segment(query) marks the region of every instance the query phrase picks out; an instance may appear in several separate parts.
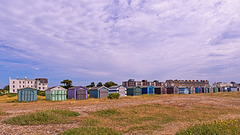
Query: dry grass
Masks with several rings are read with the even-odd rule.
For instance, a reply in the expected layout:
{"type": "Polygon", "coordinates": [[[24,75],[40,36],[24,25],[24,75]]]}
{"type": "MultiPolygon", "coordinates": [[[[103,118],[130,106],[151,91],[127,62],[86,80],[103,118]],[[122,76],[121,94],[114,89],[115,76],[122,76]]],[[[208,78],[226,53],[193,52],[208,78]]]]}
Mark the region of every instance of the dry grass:
{"type": "MultiPolygon", "coordinates": [[[[12,103],[7,103],[9,99],[5,98],[4,100],[0,98],[0,108],[3,108],[3,112],[9,112],[12,116],[20,115],[35,111],[46,109],[65,109],[74,111],[80,113],[82,116],[77,118],[77,122],[67,127],[63,123],[64,128],[54,127],[48,131],[53,134],[62,132],[68,129],[79,127],[84,127],[77,131],[81,131],[84,129],[100,129],[103,127],[125,134],[125,133],[134,134],[175,134],[179,129],[183,129],[200,122],[211,122],[215,120],[238,118],[240,118],[239,112],[240,110],[240,92],[229,92],[227,93],[192,94],[190,95],[146,95],[131,97],[122,97],[118,100],[111,100],[106,98],[100,99],[72,100],[53,102],[42,100],[38,100],[37,102],[21,103],[16,102],[12,103]]],[[[28,134],[46,134],[45,132],[37,130],[39,127],[30,126],[28,131],[37,131],[28,134]]],[[[24,133],[25,129],[18,127],[19,133],[24,133]]],[[[2,131],[12,129],[7,127],[3,127],[2,131]]],[[[10,134],[15,131],[9,131],[10,134]]],[[[48,125],[44,125],[45,128],[48,125]]]]}
{"type": "Polygon", "coordinates": [[[81,125],[83,126],[106,127],[114,129],[121,133],[144,134],[151,134],[157,131],[161,131],[166,124],[171,123],[185,122],[196,123],[205,121],[209,121],[213,120],[218,119],[219,116],[229,114],[238,114],[240,109],[228,109],[228,110],[221,108],[216,108],[204,106],[195,106],[191,108],[178,107],[174,106],[169,106],[158,104],[144,104],[142,105],[111,109],[103,110],[91,113],[88,117],[82,119],[81,125]]]}

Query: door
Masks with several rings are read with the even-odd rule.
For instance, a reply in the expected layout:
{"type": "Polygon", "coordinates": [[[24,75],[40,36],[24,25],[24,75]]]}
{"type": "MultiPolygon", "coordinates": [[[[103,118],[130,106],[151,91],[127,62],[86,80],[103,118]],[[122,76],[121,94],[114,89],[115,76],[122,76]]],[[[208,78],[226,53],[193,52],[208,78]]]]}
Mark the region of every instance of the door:
{"type": "Polygon", "coordinates": [[[106,89],[100,89],[100,98],[103,98],[108,96],[108,90],[106,89]]]}
{"type": "Polygon", "coordinates": [[[86,99],[86,90],[85,90],[81,88],[82,89],[77,90],[77,99],[79,100],[86,99]]]}

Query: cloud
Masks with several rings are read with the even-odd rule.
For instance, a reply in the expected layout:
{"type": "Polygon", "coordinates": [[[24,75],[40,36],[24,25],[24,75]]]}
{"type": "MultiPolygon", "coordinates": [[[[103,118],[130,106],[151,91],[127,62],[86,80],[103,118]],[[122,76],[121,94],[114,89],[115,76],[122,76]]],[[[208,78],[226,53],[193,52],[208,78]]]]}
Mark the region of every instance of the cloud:
{"type": "MultiPolygon", "coordinates": [[[[221,78],[225,77],[236,81],[240,76],[236,75],[230,78],[229,73],[235,74],[236,70],[240,66],[235,62],[240,60],[239,53],[239,38],[240,32],[239,27],[239,9],[240,3],[236,0],[214,0],[210,1],[204,0],[200,1],[196,0],[174,0],[170,1],[166,0],[159,1],[155,0],[124,0],[84,1],[73,0],[70,2],[66,0],[47,1],[47,0],[38,1],[24,0],[16,1],[2,1],[0,7],[0,52],[2,49],[1,57],[5,56],[5,61],[1,61],[0,65],[7,65],[11,60],[22,59],[19,63],[29,65],[26,71],[31,70],[41,77],[41,73],[52,75],[56,73],[61,81],[61,73],[64,77],[67,75],[74,78],[93,80],[112,80],[120,82],[129,78],[142,79],[147,79],[151,80],[156,79],[163,81],[167,79],[208,79],[212,81],[217,81],[216,75],[221,78]],[[233,65],[231,68],[225,65],[233,65]]],[[[20,69],[24,69],[22,65],[13,65],[20,69]]],[[[6,70],[3,66],[0,68],[6,70]]]]}

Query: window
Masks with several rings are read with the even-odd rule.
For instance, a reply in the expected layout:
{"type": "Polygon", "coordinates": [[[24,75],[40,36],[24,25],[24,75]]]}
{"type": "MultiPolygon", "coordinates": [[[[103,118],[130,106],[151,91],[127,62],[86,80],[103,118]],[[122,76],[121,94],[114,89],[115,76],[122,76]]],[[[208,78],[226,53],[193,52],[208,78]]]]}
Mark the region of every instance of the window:
{"type": "Polygon", "coordinates": [[[24,81],[23,82],[24,84],[24,81]]]}
{"type": "Polygon", "coordinates": [[[29,80],[28,83],[29,85],[29,80]]]}
{"type": "Polygon", "coordinates": [[[44,87],[44,84],[43,85],[44,87]]]}
{"type": "Polygon", "coordinates": [[[13,81],[13,84],[15,84],[15,81],[13,81]]]}
{"type": "Polygon", "coordinates": [[[41,85],[40,82],[39,85],[41,85]]]}
{"type": "Polygon", "coordinates": [[[21,88],[21,85],[19,85],[19,88],[21,88]]]}
{"type": "Polygon", "coordinates": [[[32,84],[31,87],[33,87],[32,84]]]}
{"type": "Polygon", "coordinates": [[[24,89],[24,84],[23,87],[24,89]]]}
{"type": "Polygon", "coordinates": [[[31,85],[33,83],[31,80],[31,85]]]}
{"type": "Polygon", "coordinates": [[[21,84],[21,81],[18,82],[21,84]]]}
{"type": "Polygon", "coordinates": [[[13,91],[14,92],[15,92],[14,88],[13,91]]]}
{"type": "Polygon", "coordinates": [[[13,88],[15,88],[15,85],[13,85],[13,88]]]}
{"type": "Polygon", "coordinates": [[[42,87],[39,87],[39,91],[41,88],[42,87]]]}
{"type": "Polygon", "coordinates": [[[41,88],[44,90],[44,87],[41,88]]]}

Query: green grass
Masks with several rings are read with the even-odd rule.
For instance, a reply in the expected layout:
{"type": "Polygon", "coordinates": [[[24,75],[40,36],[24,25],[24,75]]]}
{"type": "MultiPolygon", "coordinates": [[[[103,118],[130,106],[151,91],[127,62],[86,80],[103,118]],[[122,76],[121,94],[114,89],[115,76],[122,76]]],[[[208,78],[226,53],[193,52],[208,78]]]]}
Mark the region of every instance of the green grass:
{"type": "Polygon", "coordinates": [[[62,124],[69,123],[72,121],[71,117],[79,116],[79,114],[75,112],[67,110],[46,110],[44,111],[40,111],[32,113],[19,116],[13,117],[4,121],[3,122],[3,123],[15,125],[35,125],[48,124],[52,123],[53,124],[62,124]]]}
{"type": "Polygon", "coordinates": [[[114,130],[114,129],[102,127],[79,127],[81,128],[77,128],[67,131],[66,131],[60,134],[61,135],[81,135],[79,134],[84,135],[121,135],[121,134],[114,130]]]}
{"type": "Polygon", "coordinates": [[[13,97],[17,96],[17,93],[8,93],[7,96],[9,97],[13,97]]]}
{"type": "Polygon", "coordinates": [[[185,130],[180,131],[175,135],[206,135],[204,134],[213,135],[231,135],[240,134],[240,120],[228,120],[226,121],[217,121],[210,123],[198,124],[194,126],[190,127],[185,130]]]}

